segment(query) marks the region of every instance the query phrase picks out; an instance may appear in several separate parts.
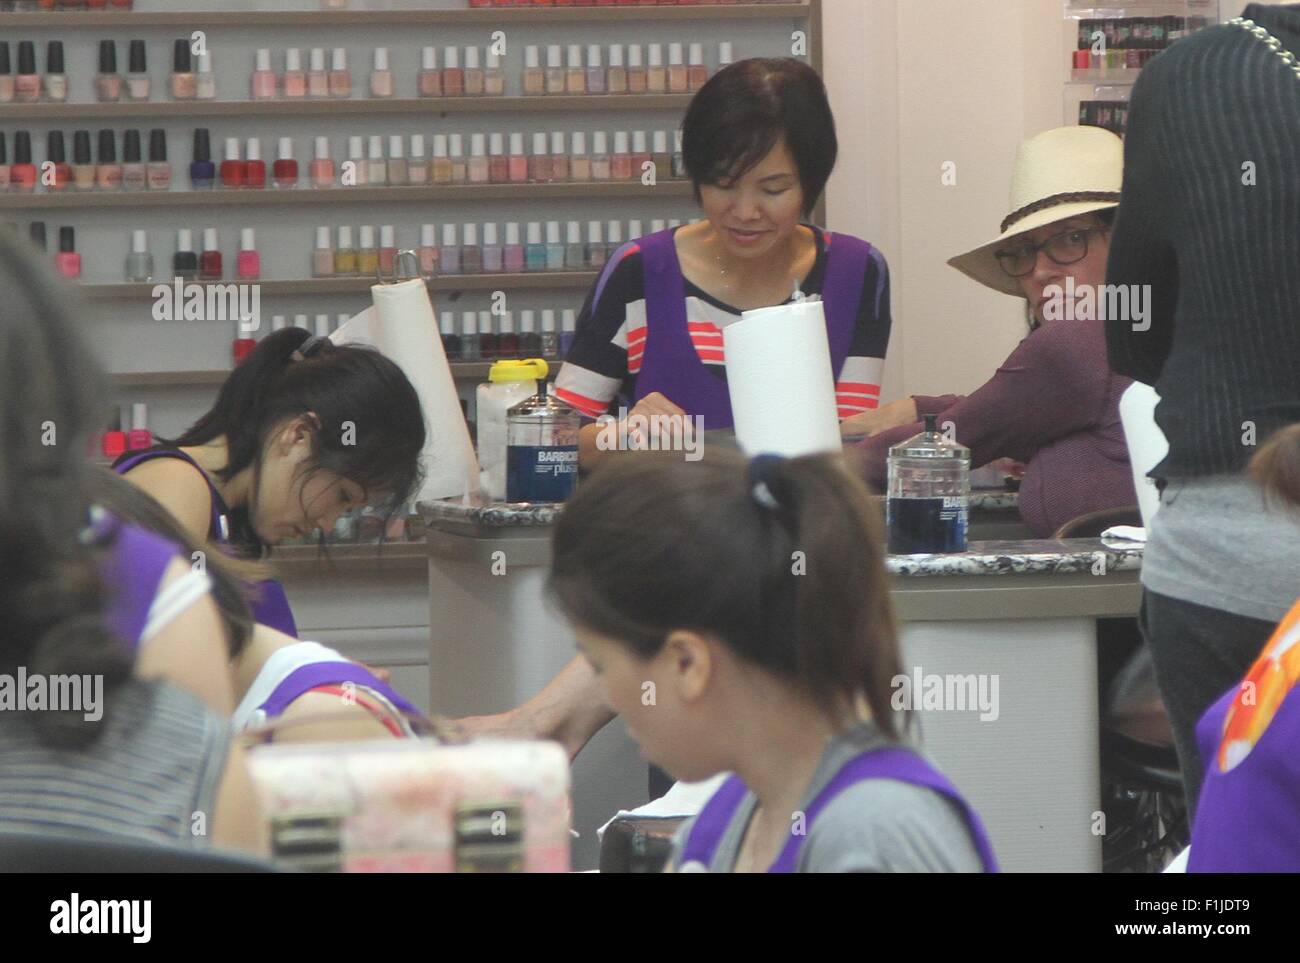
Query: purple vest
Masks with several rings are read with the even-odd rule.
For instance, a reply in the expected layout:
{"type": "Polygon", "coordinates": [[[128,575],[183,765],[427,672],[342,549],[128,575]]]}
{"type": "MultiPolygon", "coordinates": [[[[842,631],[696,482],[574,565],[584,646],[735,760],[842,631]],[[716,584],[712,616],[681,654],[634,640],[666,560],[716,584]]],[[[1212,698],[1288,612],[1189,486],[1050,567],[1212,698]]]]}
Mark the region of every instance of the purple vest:
{"type": "MultiPolygon", "coordinates": [[[[642,259],[646,301],[647,333],[641,368],[636,380],[634,403],[652,392],[660,392],[692,416],[702,416],[705,430],[734,426],[727,383],[705,369],[690,336],[686,311],[685,281],[677,255],[671,228],[626,243],[610,259],[598,280],[592,303],[598,302],[607,280],[623,257],[639,248],[642,259]]],[[[833,372],[838,378],[851,347],[871,246],[854,236],[827,232],[823,233],[827,259],[822,293],[833,372]]]]}
{"type": "Polygon", "coordinates": [[[107,598],[101,615],[106,628],[133,651],[138,648],[150,609],[166,569],[173,559],[180,557],[179,547],[160,536],[121,521],[104,512],[94,523],[95,539],[106,547],[106,553],[100,564],[100,574],[107,598]]]}
{"type": "MultiPolygon", "coordinates": [[[[177,458],[194,466],[207,483],[211,494],[211,517],[208,539],[217,544],[230,544],[223,530],[223,521],[229,510],[214,485],[196,462],[185,453],[172,449],[154,449],[125,455],[113,464],[113,470],[119,474],[124,475],[137,465],[151,459],[163,457],[177,458]]],[[[277,580],[265,580],[257,584],[259,596],[251,607],[254,620],[291,636],[297,637],[296,623],[282,586],[277,580]]]]}
{"type": "Polygon", "coordinates": [[[1192,833],[1188,872],[1300,872],[1300,745],[1300,686],[1291,688],[1250,753],[1227,773],[1219,770],[1216,757],[1224,732],[1224,721],[1232,702],[1242,690],[1236,684],[1208,709],[1197,725],[1197,737],[1205,774],[1192,833]]]}
{"type": "Polygon", "coordinates": [[[296,669],[283,680],[260,707],[270,718],[276,718],[297,698],[317,687],[351,682],[375,691],[408,716],[423,718],[423,713],[392,687],[379,679],[362,665],[348,661],[312,663],[296,669]]]}
{"type": "MultiPolygon", "coordinates": [[[[848,761],[814,799],[805,813],[806,830],[810,831],[818,815],[838,794],[857,782],[867,779],[891,779],[927,788],[945,795],[960,807],[986,872],[998,872],[997,862],[981,820],[952,784],[920,755],[905,748],[885,748],[866,752],[848,761]]],[[[708,801],[696,819],[682,852],[680,862],[695,861],[709,867],[719,843],[749,789],[740,778],[732,775],[708,801]]],[[[792,834],[768,873],[790,873],[796,871],[801,846],[806,835],[792,834]]]]}

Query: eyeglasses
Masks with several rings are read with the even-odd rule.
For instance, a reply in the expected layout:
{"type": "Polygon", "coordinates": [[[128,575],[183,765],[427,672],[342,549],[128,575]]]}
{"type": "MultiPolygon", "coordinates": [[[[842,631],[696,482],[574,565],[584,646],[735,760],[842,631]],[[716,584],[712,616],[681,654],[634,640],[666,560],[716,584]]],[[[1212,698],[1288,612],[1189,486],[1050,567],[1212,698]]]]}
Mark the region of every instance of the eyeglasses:
{"type": "Polygon", "coordinates": [[[1039,251],[1045,250],[1052,261],[1058,265],[1065,266],[1079,262],[1087,256],[1089,234],[1105,233],[1105,228],[1094,227],[1069,230],[1053,236],[1039,244],[1025,244],[997,251],[995,255],[1004,272],[1012,278],[1025,277],[1034,271],[1039,251]]]}

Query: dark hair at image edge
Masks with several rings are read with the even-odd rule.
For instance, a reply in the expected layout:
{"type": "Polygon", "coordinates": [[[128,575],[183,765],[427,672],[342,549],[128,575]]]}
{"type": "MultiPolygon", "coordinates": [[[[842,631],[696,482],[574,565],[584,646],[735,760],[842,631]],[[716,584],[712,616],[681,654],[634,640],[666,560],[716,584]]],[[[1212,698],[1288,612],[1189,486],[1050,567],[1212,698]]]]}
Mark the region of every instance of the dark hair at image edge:
{"type": "Polygon", "coordinates": [[[22,665],[30,675],[98,675],[103,677],[103,714],[98,721],[85,721],[82,711],[0,712],[0,725],[22,721],[32,725],[44,745],[78,749],[94,742],[112,715],[114,690],[130,677],[133,662],[117,638],[109,634],[101,618],[106,595],[98,570],[99,548],[78,541],[88,521],[83,485],[88,466],[89,439],[105,419],[107,384],[100,367],[79,336],[72,320],[81,309],[68,287],[28,245],[8,230],[0,230],[0,395],[0,444],[0,603],[8,625],[0,639],[0,672],[12,674],[22,665]]]}
{"type": "Polygon", "coordinates": [[[636,453],[621,457],[583,481],[561,515],[554,531],[549,593],[573,623],[624,645],[640,658],[653,658],[673,630],[685,629],[716,637],[743,658],[792,684],[825,708],[836,724],[854,716],[864,700],[880,730],[895,740],[905,727],[891,704],[891,681],[902,671],[889,599],[880,520],[865,488],[834,455],[782,461],[770,485],[781,508],[766,510],[754,499],[746,479],[745,460],[738,452],[715,449],[699,462],[685,462],[679,454],[636,453]]]}
{"type": "Polygon", "coordinates": [[[696,200],[700,199],[700,186],[722,184],[746,173],[762,160],[782,138],[794,160],[803,190],[804,216],[811,214],[835,164],[838,149],[834,122],[823,80],[812,67],[795,58],[753,58],[739,61],[717,72],[690,100],[683,123],[683,163],[694,184],[696,200]]]}
{"type": "MultiPolygon", "coordinates": [[[[254,470],[254,491],[260,480],[262,453],[274,434],[296,418],[314,414],[317,426],[313,454],[304,476],[327,469],[362,486],[369,500],[375,492],[384,491],[389,515],[417,490],[421,479],[420,458],[427,434],[417,391],[397,364],[370,346],[315,340],[305,359],[295,360],[293,355],[312,335],[302,328],[291,327],[268,333],[222,384],[213,407],[179,437],[159,440],[166,447],[199,446],[225,435],[228,447],[228,463],[217,474],[226,481],[251,465],[254,470]]],[[[231,540],[259,555],[268,549],[253,529],[247,507],[232,511],[231,540]]]]}

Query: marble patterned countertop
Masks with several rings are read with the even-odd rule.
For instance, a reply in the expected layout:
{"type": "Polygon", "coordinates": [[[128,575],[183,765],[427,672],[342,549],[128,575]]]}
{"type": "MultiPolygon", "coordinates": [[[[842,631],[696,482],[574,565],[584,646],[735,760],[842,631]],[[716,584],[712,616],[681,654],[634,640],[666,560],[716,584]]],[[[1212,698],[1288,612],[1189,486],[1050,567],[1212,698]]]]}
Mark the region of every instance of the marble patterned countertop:
{"type": "Polygon", "coordinates": [[[529,527],[540,527],[552,525],[562,510],[562,504],[550,503],[519,503],[489,502],[472,498],[467,501],[460,498],[443,500],[422,501],[417,504],[417,510],[432,528],[450,524],[457,527],[468,525],[486,528],[529,527]]]}
{"type": "Polygon", "coordinates": [[[1098,574],[1140,570],[1143,546],[1132,542],[1104,541],[1098,538],[1058,539],[970,542],[966,553],[927,555],[889,555],[886,560],[886,569],[890,574],[904,576],[998,575],[1084,573],[1093,571],[1098,574]]]}
{"type": "MultiPolygon", "coordinates": [[[[543,504],[492,502],[471,498],[468,502],[459,498],[420,502],[416,509],[431,524],[441,523],[466,524],[489,528],[547,526],[554,522],[562,509],[562,504],[547,503],[543,504]]],[[[1018,504],[1018,492],[978,490],[971,493],[970,507],[974,510],[995,511],[1014,511],[1018,504]]]]}
{"type": "MultiPolygon", "coordinates": [[[[1001,575],[1136,571],[1141,567],[1142,545],[1130,542],[1105,542],[1097,538],[1056,540],[974,541],[965,553],[934,555],[891,555],[886,560],[886,571],[897,576],[1001,575]]],[[[462,503],[460,499],[419,503],[418,508],[431,528],[472,536],[476,533],[503,532],[509,529],[545,528],[554,523],[563,506],[551,504],[462,503]]],[[[995,510],[1014,507],[1014,493],[997,493],[1004,501],[991,507],[995,510]]]]}

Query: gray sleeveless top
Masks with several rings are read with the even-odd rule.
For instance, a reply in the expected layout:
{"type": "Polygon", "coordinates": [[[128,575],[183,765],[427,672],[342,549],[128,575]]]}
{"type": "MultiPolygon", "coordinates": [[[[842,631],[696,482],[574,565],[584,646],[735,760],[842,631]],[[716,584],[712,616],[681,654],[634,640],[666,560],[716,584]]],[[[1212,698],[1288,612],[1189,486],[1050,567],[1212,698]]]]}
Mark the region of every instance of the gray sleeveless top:
{"type": "Polygon", "coordinates": [[[228,727],[196,698],[164,681],[132,679],[102,697],[109,706],[100,738],[83,750],[63,750],[44,745],[22,711],[0,711],[0,832],[107,838],[204,848],[209,845],[217,790],[229,749],[228,727]]]}

